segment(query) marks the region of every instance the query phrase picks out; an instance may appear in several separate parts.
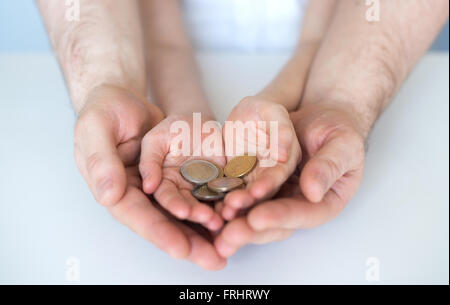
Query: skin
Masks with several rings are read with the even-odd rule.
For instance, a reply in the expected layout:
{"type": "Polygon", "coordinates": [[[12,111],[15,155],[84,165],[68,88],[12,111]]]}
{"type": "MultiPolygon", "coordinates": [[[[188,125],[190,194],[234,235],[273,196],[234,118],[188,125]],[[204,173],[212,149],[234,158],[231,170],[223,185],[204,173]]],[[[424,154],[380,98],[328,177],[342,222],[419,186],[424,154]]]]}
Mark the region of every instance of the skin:
{"type": "MultiPolygon", "coordinates": [[[[214,114],[210,107],[201,84],[200,76],[190,42],[184,30],[179,2],[174,0],[166,1],[150,0],[139,2],[145,40],[147,81],[149,93],[153,101],[163,110],[167,117],[161,124],[147,134],[142,144],[141,162],[139,167],[143,180],[142,187],[147,194],[153,194],[164,209],[176,218],[202,224],[210,230],[215,231],[222,227],[224,221],[210,206],[198,202],[190,193],[193,187],[182,178],[179,172],[180,166],[190,158],[180,156],[176,157],[171,155],[171,143],[174,135],[170,133],[171,123],[175,121],[183,121],[192,127],[192,114],[195,112],[201,114],[203,121],[202,125],[209,120],[214,120],[214,114]]],[[[213,236],[208,232],[208,238],[203,238],[202,227],[199,231],[195,231],[202,242],[198,248],[195,243],[190,244],[191,252],[201,256],[206,262],[210,269],[220,270],[226,265],[226,260],[220,256],[212,243],[213,236]],[[203,249],[210,251],[204,254],[203,249]]],[[[210,159],[223,167],[225,162],[223,157],[214,157],[210,159]]],[[[222,141],[220,130],[215,137],[222,141]]],[[[193,146],[192,150],[198,150],[199,146],[193,146]]]]}
{"type": "Polygon", "coordinates": [[[45,0],[38,3],[54,49],[63,70],[77,118],[74,135],[75,146],[74,151],[77,165],[97,201],[106,207],[113,217],[150,242],[177,259],[186,259],[208,270],[222,269],[226,264],[226,260],[219,256],[211,241],[210,234],[199,228],[178,220],[161,208],[153,199],[143,192],[138,166],[142,137],[163,119],[162,110],[147,101],[146,56],[143,49],[144,44],[139,15],[139,2],[131,0],[100,1],[80,0],[80,22],[67,22],[64,17],[66,7],[63,0],[45,0]]]}
{"type": "Polygon", "coordinates": [[[306,10],[302,26],[302,31],[295,52],[278,74],[269,84],[253,97],[247,98],[238,104],[227,119],[232,121],[236,120],[245,121],[252,120],[256,117],[263,121],[278,121],[280,128],[279,140],[281,140],[279,149],[282,159],[278,160],[278,164],[272,168],[263,169],[258,167],[247,179],[248,187],[244,190],[234,191],[227,195],[224,201],[215,207],[225,220],[232,220],[238,215],[243,213],[256,203],[267,199],[273,196],[294,171],[301,159],[302,153],[292,124],[288,119],[288,114],[279,110],[280,105],[288,111],[293,111],[298,107],[313,59],[316,54],[325,33],[328,28],[334,10],[336,5],[336,1],[321,1],[311,0],[306,10]],[[267,113],[266,117],[262,118],[258,112],[267,113]],[[249,108],[254,111],[244,111],[249,108]],[[283,154],[288,157],[283,160],[283,154]],[[274,113],[279,115],[270,115],[274,113]]]}
{"type": "MultiPolygon", "coordinates": [[[[118,0],[113,2],[81,0],[81,22],[64,21],[65,5],[59,0],[38,1],[53,45],[64,73],[76,112],[79,116],[75,131],[75,151],[77,164],[97,200],[106,206],[114,217],[174,257],[188,259],[206,269],[217,270],[225,266],[227,258],[246,243],[262,243],[285,239],[297,229],[314,227],[330,220],[340,213],[356,191],[361,181],[364,163],[364,143],[375,121],[392,98],[412,68],[431,43],[448,16],[448,0],[417,0],[413,2],[396,0],[380,0],[381,22],[369,23],[364,18],[367,8],[362,1],[328,1],[312,0],[306,15],[299,47],[277,77],[251,101],[276,110],[281,105],[290,111],[291,125],[303,151],[303,157],[297,171],[289,178],[283,172],[274,179],[287,180],[273,199],[259,202],[246,213],[229,222],[214,240],[200,228],[179,221],[143,192],[143,186],[151,192],[157,183],[142,184],[138,170],[139,143],[143,136],[162,119],[161,111],[146,101],[148,91],[152,98],[167,116],[191,116],[192,112],[200,112],[208,119],[214,117],[202,90],[192,50],[183,29],[178,1],[149,1],[118,0]]],[[[279,184],[269,184],[260,192],[268,195],[278,190],[279,184]]],[[[245,206],[244,199],[233,200],[232,208],[239,209],[245,206]]],[[[254,118],[261,106],[238,119],[254,118]]],[[[287,123],[285,115],[273,118],[287,123]]],[[[160,201],[166,201],[169,194],[161,194],[160,201]]],[[[246,98],[238,107],[250,102],[246,98]]],[[[156,151],[167,148],[162,144],[156,151]]]]}
{"type": "MultiPolygon", "coordinates": [[[[222,256],[229,257],[247,243],[266,243],[285,239],[298,229],[309,229],[330,221],[341,212],[357,190],[362,180],[364,165],[364,144],[376,120],[392,99],[411,70],[430,45],[448,17],[448,1],[416,1],[412,2],[380,0],[381,22],[371,23],[356,16],[364,16],[367,7],[356,1],[338,1],[329,26],[321,41],[312,63],[303,91],[299,109],[291,113],[291,118],[303,151],[303,159],[296,173],[286,183],[274,199],[266,201],[256,206],[245,215],[237,218],[227,224],[215,241],[216,248],[222,256]]],[[[265,93],[284,104],[299,95],[286,88],[265,93]]],[[[274,81],[277,85],[271,87],[282,88],[284,83],[290,84],[290,76],[282,72],[274,81]]]]}
{"type": "MultiPolygon", "coordinates": [[[[258,160],[257,166],[249,174],[244,177],[247,188],[233,191],[226,195],[224,202],[224,208],[221,209],[222,204],[218,205],[218,210],[226,220],[232,220],[236,215],[239,209],[248,208],[252,206],[255,202],[259,202],[273,197],[281,186],[294,171],[300,160],[301,156],[300,146],[297,139],[293,125],[289,117],[289,114],[284,106],[263,99],[258,97],[247,97],[238,104],[233,110],[226,121],[233,122],[237,121],[244,122],[254,122],[256,127],[259,122],[266,122],[267,126],[272,122],[276,121],[278,128],[278,137],[277,156],[262,157],[259,153],[255,154],[258,160]],[[271,160],[274,165],[269,167],[264,167],[261,159],[266,161],[271,160]]],[[[262,147],[265,148],[258,140],[262,137],[270,139],[269,129],[265,128],[249,129],[248,133],[232,135],[228,137],[227,130],[224,126],[224,141],[225,147],[233,147],[235,143],[239,143],[239,136],[245,145],[252,136],[257,136],[258,141],[256,147],[258,153],[262,147]]],[[[231,156],[227,156],[227,162],[235,157],[235,153],[231,156]]]]}
{"type": "MultiPolygon", "coordinates": [[[[217,156],[206,157],[203,153],[201,143],[194,143],[193,138],[193,121],[192,117],[179,116],[170,116],[146,134],[142,142],[142,149],[139,167],[141,175],[143,178],[143,189],[148,194],[153,194],[155,198],[163,208],[179,219],[202,224],[211,231],[217,231],[223,226],[223,220],[210,205],[204,203],[200,203],[191,193],[195,186],[184,179],[180,172],[181,165],[191,159],[203,159],[211,161],[222,167],[226,164],[222,149],[218,152],[217,156]],[[187,156],[180,154],[175,154],[177,150],[175,147],[179,133],[173,133],[170,131],[172,123],[179,121],[185,122],[189,126],[190,134],[187,136],[192,140],[188,142],[192,148],[187,156]],[[196,157],[192,157],[194,151],[202,152],[196,157]]],[[[211,125],[216,128],[208,133],[203,133],[203,141],[207,138],[220,144],[221,149],[223,146],[220,128],[215,122],[211,125]]],[[[201,127],[206,128],[208,123],[204,123],[201,127]]]]}

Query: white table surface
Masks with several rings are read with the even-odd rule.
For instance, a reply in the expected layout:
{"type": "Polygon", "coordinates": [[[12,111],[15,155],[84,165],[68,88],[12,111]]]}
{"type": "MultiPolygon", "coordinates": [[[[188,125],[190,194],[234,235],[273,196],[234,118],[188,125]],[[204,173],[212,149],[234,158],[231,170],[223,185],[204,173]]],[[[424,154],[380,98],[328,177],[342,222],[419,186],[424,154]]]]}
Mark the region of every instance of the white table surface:
{"type": "MultiPolygon", "coordinates": [[[[449,284],[449,54],[427,55],[414,71],[394,102],[379,120],[370,138],[366,172],[361,188],[343,213],[334,221],[317,229],[297,232],[287,241],[261,246],[246,246],[230,259],[227,267],[219,272],[207,272],[188,262],[174,260],[118,223],[95,202],[73,162],[72,131],[75,119],[58,66],[51,54],[0,54],[0,210],[0,283],[66,283],[67,259],[74,256],[79,262],[80,283],[217,284],[259,284],[366,283],[367,259],[375,256],[379,261],[380,283],[432,283],[449,284]]],[[[273,76],[287,58],[288,54],[273,54],[256,56],[223,53],[199,55],[206,86],[219,119],[224,120],[233,106],[240,98],[254,93],[273,76]]]]}

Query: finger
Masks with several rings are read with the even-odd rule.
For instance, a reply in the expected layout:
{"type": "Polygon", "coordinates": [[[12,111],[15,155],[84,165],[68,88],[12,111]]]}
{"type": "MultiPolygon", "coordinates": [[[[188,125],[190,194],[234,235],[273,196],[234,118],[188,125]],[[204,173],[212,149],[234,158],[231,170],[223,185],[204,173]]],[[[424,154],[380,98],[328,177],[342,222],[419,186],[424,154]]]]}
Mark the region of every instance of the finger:
{"type": "Polygon", "coordinates": [[[103,205],[108,206],[116,204],[123,197],[126,187],[126,173],[123,163],[118,154],[117,149],[117,141],[115,135],[115,131],[114,122],[105,117],[102,113],[92,110],[81,115],[77,122],[74,133],[74,140],[75,146],[74,150],[76,162],[80,171],[87,182],[90,189],[97,201],[103,205]]]}
{"type": "Polygon", "coordinates": [[[191,250],[188,258],[189,260],[207,270],[220,270],[225,267],[227,262],[225,258],[219,255],[213,244],[212,244],[206,240],[193,230],[188,227],[186,230],[189,240],[191,246],[191,250]]]}
{"type": "Polygon", "coordinates": [[[310,202],[305,197],[279,199],[266,202],[253,208],[248,215],[248,222],[251,228],[257,231],[261,231],[280,228],[283,229],[310,229],[325,223],[337,216],[344,208],[346,202],[334,192],[330,190],[321,202],[315,204],[310,202]]]}
{"type": "Polygon", "coordinates": [[[139,168],[143,181],[143,189],[145,193],[150,194],[155,192],[161,182],[162,176],[162,170],[164,159],[168,152],[167,135],[161,132],[160,128],[157,126],[146,134],[142,142],[139,168]]]}
{"type": "Polygon", "coordinates": [[[212,218],[206,223],[203,225],[213,232],[217,232],[219,230],[223,227],[224,223],[223,219],[218,215],[220,214],[214,214],[212,218]]]}
{"type": "Polygon", "coordinates": [[[320,202],[328,191],[330,187],[334,185],[336,181],[349,171],[356,168],[361,165],[364,153],[363,142],[351,136],[341,136],[332,138],[321,147],[317,153],[313,155],[309,161],[305,164],[300,177],[300,185],[303,193],[308,200],[312,202],[320,202]]]}
{"type": "MultiPolygon", "coordinates": [[[[295,132],[291,123],[287,124],[277,121],[278,125],[278,152],[277,154],[278,156],[276,160],[279,162],[287,162],[292,155],[291,151],[294,144],[296,140],[294,136],[295,132]]],[[[280,117],[279,120],[285,120],[284,117],[280,117]]],[[[277,116],[273,119],[277,120],[277,116]]],[[[271,140],[273,140],[271,136],[271,140]]]]}
{"type": "Polygon", "coordinates": [[[132,187],[128,187],[126,194],[117,205],[108,208],[109,212],[120,222],[127,226],[143,238],[152,243],[173,257],[179,259],[189,257],[191,252],[191,247],[190,242],[185,233],[152,205],[147,197],[139,189],[132,187]]]}
{"type": "Polygon", "coordinates": [[[286,229],[271,229],[264,231],[260,232],[256,232],[253,239],[251,243],[254,244],[264,244],[279,241],[285,240],[293,234],[295,230],[291,229],[290,230],[286,229]]]}
{"type": "Polygon", "coordinates": [[[155,198],[162,207],[171,213],[171,214],[180,219],[188,219],[191,214],[191,206],[180,192],[178,188],[171,180],[167,179],[162,179],[161,183],[154,194],[155,198]]]}
{"type": "Polygon", "coordinates": [[[213,219],[216,214],[211,206],[200,202],[192,195],[190,190],[181,190],[180,192],[186,201],[190,206],[190,213],[187,220],[198,223],[204,224],[208,224],[213,219]]]}
{"type": "Polygon", "coordinates": [[[238,214],[239,210],[249,207],[255,203],[255,199],[251,196],[248,190],[241,189],[237,190],[231,192],[227,194],[224,200],[224,204],[221,211],[221,214],[224,219],[230,221],[235,218],[238,214]]]}
{"type": "Polygon", "coordinates": [[[239,210],[232,207],[225,205],[222,210],[221,214],[224,219],[228,221],[229,221],[233,220],[236,216],[239,210]]]}
{"type": "Polygon", "coordinates": [[[232,191],[225,196],[224,201],[225,205],[231,208],[235,209],[239,209],[248,207],[254,204],[255,200],[251,195],[248,190],[244,189],[240,189],[232,191]]]}
{"type": "Polygon", "coordinates": [[[269,141],[277,141],[277,158],[273,159],[279,162],[286,162],[292,154],[290,154],[293,144],[296,140],[295,133],[292,123],[289,118],[289,115],[285,107],[281,106],[283,105],[269,103],[271,105],[267,107],[262,107],[261,114],[262,117],[267,120],[266,132],[269,136],[269,141]],[[275,125],[277,127],[274,129],[275,125]],[[276,136],[276,139],[273,137],[276,136]]]}
{"type": "Polygon", "coordinates": [[[225,199],[225,204],[234,209],[240,209],[252,206],[255,202],[264,200],[273,197],[278,192],[280,188],[296,169],[296,160],[291,160],[287,163],[278,163],[276,166],[263,169],[258,175],[256,179],[248,184],[247,189],[234,191],[227,195],[225,199]]]}
{"type": "Polygon", "coordinates": [[[255,232],[247,223],[245,217],[241,217],[243,218],[236,219],[226,225],[215,241],[214,244],[219,254],[223,257],[229,257],[233,255],[237,250],[245,244],[250,242],[254,236],[255,232]]]}
{"type": "Polygon", "coordinates": [[[294,230],[276,229],[259,232],[254,231],[249,225],[245,217],[241,217],[227,224],[219,235],[215,241],[215,246],[218,252],[221,256],[228,257],[232,256],[238,249],[247,244],[251,243],[256,244],[260,244],[282,240],[288,238],[294,230]]]}
{"type": "Polygon", "coordinates": [[[255,181],[249,183],[248,188],[249,192],[253,198],[257,200],[261,200],[272,197],[278,191],[281,186],[289,177],[295,169],[296,164],[293,162],[292,164],[280,163],[273,167],[266,168],[260,173],[255,181]]]}
{"type": "Polygon", "coordinates": [[[220,201],[216,203],[214,209],[216,212],[217,213],[220,215],[221,215],[222,209],[223,211],[224,203],[223,201],[220,201]]]}

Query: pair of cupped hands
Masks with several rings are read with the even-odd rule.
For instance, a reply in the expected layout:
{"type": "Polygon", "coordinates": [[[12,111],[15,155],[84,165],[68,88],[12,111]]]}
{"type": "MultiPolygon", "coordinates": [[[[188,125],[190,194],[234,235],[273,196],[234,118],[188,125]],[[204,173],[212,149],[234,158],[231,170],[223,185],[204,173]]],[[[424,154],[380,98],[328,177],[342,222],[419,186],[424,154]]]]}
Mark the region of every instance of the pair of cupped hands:
{"type": "MultiPolygon", "coordinates": [[[[183,120],[192,126],[193,116],[170,115],[166,118],[157,106],[123,88],[112,86],[100,86],[90,93],[75,126],[74,152],[77,165],[97,201],[108,209],[113,217],[175,258],[189,260],[208,270],[219,270],[226,266],[227,258],[231,256],[242,246],[249,243],[260,244],[286,239],[297,229],[311,228],[327,222],[339,214],[356,191],[361,181],[364,164],[364,140],[349,110],[331,103],[309,103],[291,114],[282,106],[259,97],[245,97],[233,110],[226,121],[278,121],[278,154],[275,166],[263,168],[259,163],[251,173],[245,177],[246,187],[229,193],[214,207],[196,200],[191,193],[194,186],[182,178],[179,168],[187,160],[200,157],[179,156],[171,153],[171,141],[177,135],[170,132],[170,126],[175,121],[183,120]]],[[[223,167],[231,157],[223,156],[206,158],[223,167]]]]}

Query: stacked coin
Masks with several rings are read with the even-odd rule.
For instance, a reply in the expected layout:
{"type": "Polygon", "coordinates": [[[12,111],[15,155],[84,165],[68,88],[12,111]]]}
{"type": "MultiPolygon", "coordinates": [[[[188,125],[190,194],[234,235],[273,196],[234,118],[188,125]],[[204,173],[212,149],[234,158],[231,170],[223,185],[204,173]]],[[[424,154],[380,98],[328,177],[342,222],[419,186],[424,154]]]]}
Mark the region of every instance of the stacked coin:
{"type": "Polygon", "coordinates": [[[223,169],[215,163],[209,161],[193,159],[186,162],[182,165],[180,171],[183,178],[197,186],[192,192],[194,197],[201,201],[210,202],[217,201],[223,198],[227,192],[231,191],[244,185],[243,177],[252,171],[257,162],[256,156],[248,156],[246,155],[233,158],[223,169]]]}

